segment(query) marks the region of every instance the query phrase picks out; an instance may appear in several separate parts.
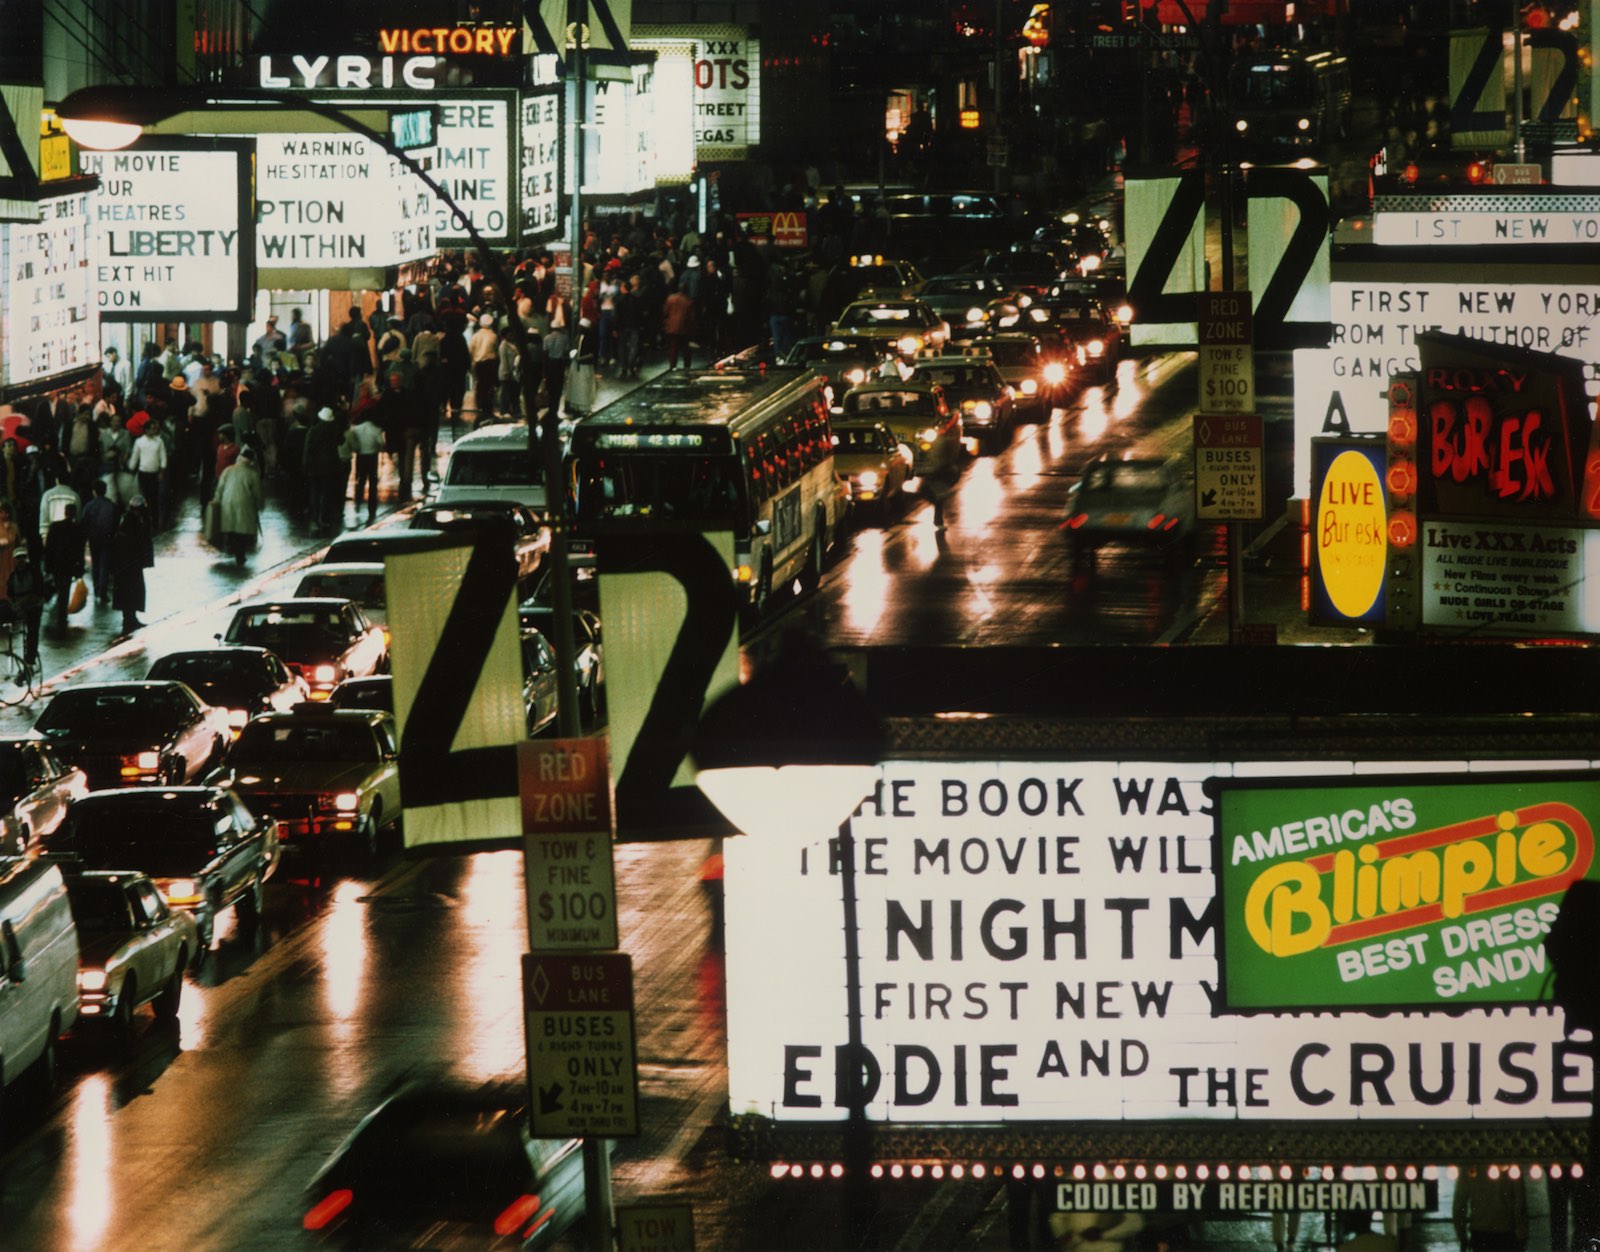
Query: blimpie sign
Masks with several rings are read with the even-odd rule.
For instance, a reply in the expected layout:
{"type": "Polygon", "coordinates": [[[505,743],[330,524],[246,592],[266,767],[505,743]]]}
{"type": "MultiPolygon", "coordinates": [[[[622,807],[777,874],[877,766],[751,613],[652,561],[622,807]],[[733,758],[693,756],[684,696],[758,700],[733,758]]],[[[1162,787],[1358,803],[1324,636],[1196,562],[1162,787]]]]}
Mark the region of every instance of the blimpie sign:
{"type": "Polygon", "coordinates": [[[1535,1003],[1545,998],[1550,971],[1543,944],[1567,886],[1594,873],[1594,834],[1588,814],[1600,812],[1600,776],[1489,774],[1466,778],[1402,776],[1346,781],[1222,782],[1217,807],[1223,947],[1223,1003],[1230,1009],[1446,1007],[1535,1003]]]}
{"type": "MultiPolygon", "coordinates": [[[[1535,945],[1519,933],[1543,925],[1544,894],[1446,921],[1462,933],[1428,943],[1460,993],[1444,998],[1429,975],[1427,1004],[1446,1013],[1233,1016],[1224,1011],[1217,958],[1234,894],[1218,899],[1210,778],[1306,773],[1312,766],[1258,763],[1061,761],[891,761],[851,827],[857,843],[862,1028],[870,1119],[902,1123],[985,1123],[1054,1121],[1519,1119],[1587,1117],[1590,1065],[1581,1045],[1565,1042],[1560,1014],[1523,1005],[1489,1013],[1473,1005],[1480,960],[1535,945]],[[1450,966],[1443,944],[1467,944],[1450,966]]],[[[841,1120],[845,1110],[846,978],[836,841],[821,831],[813,839],[736,838],[725,841],[730,1112],[792,1122],[841,1120]]],[[[1353,803],[1315,806],[1298,815],[1337,813],[1360,869],[1359,847],[1458,820],[1488,823],[1477,851],[1432,851],[1454,900],[1537,880],[1539,893],[1573,867],[1578,841],[1558,842],[1543,824],[1566,822],[1589,802],[1564,780],[1514,796],[1494,777],[1479,796],[1435,817],[1432,797],[1387,792],[1389,832],[1353,803]],[[1507,810],[1517,869],[1507,871],[1496,835],[1507,810]],[[1401,831],[1399,798],[1410,799],[1410,825],[1401,831]]],[[[1244,874],[1303,854],[1270,845],[1271,825],[1251,824],[1242,832],[1264,831],[1266,859],[1239,860],[1244,874]]],[[[1343,986],[1335,956],[1317,984],[1343,986]]],[[[1367,995],[1393,974],[1366,974],[1367,995]]]]}

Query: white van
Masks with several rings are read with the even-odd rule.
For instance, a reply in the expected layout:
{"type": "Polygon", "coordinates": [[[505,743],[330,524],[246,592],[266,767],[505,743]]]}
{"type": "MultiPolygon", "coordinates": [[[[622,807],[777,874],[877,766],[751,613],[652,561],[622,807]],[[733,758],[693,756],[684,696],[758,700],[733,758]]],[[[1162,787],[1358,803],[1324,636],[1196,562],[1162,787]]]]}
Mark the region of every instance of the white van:
{"type": "Polygon", "coordinates": [[[60,867],[48,861],[0,858],[0,1092],[36,1065],[46,1085],[54,1085],[57,1041],[74,1023],[78,1014],[78,939],[60,867]]]}
{"type": "Polygon", "coordinates": [[[460,501],[507,500],[544,512],[546,496],[542,465],[537,448],[530,452],[528,425],[522,424],[502,424],[476,430],[457,440],[451,448],[437,497],[437,503],[446,504],[460,501]]]}

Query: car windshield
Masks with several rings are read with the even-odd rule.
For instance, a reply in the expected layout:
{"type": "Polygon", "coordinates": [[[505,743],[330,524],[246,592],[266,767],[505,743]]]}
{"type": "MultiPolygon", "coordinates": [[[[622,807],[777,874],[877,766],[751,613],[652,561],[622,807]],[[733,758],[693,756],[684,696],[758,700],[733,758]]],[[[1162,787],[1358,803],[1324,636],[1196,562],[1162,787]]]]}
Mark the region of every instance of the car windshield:
{"type": "Polygon", "coordinates": [[[923,296],[988,296],[997,290],[997,284],[991,279],[980,276],[932,278],[923,288],[923,296]]]}
{"type": "Polygon", "coordinates": [[[866,391],[856,390],[845,396],[845,408],[852,413],[910,413],[931,411],[936,405],[928,392],[908,390],[876,390],[866,391]]]}
{"type": "Polygon", "coordinates": [[[243,611],[235,618],[228,635],[229,640],[261,646],[292,656],[332,644],[341,644],[349,638],[338,609],[293,610],[273,609],[243,611]]]}
{"type": "Polygon", "coordinates": [[[297,589],[297,594],[302,596],[349,599],[361,604],[381,607],[385,602],[385,578],[383,572],[363,573],[322,574],[312,570],[303,577],[297,589]]]}
{"type": "Polygon", "coordinates": [[[237,762],[332,760],[377,760],[379,751],[371,728],[366,720],[331,719],[326,721],[308,722],[267,719],[248,723],[232,749],[232,759],[237,762]]]}
{"type": "Polygon", "coordinates": [[[958,389],[972,389],[992,386],[993,380],[987,369],[976,366],[936,366],[918,365],[915,370],[916,375],[923,380],[958,389]]]}
{"type": "Polygon", "coordinates": [[[162,734],[183,721],[190,706],[177,691],[164,688],[125,688],[106,690],[87,689],[63,691],[54,696],[36,723],[36,728],[48,736],[116,739],[132,736],[147,738],[162,734]]]}
{"type": "Polygon", "coordinates": [[[864,451],[881,452],[883,448],[883,439],[876,427],[862,427],[834,426],[833,431],[836,448],[840,451],[864,451]]]}
{"type": "Polygon", "coordinates": [[[360,680],[347,682],[334,689],[327,702],[333,707],[344,709],[367,709],[393,712],[393,684],[386,678],[379,680],[360,680]]]}
{"type": "Polygon", "coordinates": [[[498,448],[477,450],[457,447],[449,458],[445,481],[448,486],[520,487],[533,485],[532,463],[526,449],[498,448]]]}
{"type": "Polygon", "coordinates": [[[1033,343],[1022,343],[995,342],[984,345],[995,364],[999,366],[1029,366],[1035,364],[1037,359],[1037,351],[1033,343]]]}
{"type": "Polygon", "coordinates": [[[85,867],[114,869],[135,868],[156,878],[191,874],[215,856],[216,834],[210,818],[192,811],[176,811],[167,805],[79,804],[71,809],[66,824],[66,844],[85,867]]]}
{"type": "Polygon", "coordinates": [[[1042,252],[1018,252],[992,256],[986,259],[983,267],[986,273],[1052,277],[1059,273],[1059,267],[1049,254],[1042,252]]]}
{"type": "Polygon", "coordinates": [[[75,877],[68,880],[68,893],[70,909],[75,923],[80,931],[114,931],[131,929],[132,917],[126,894],[121,884],[91,877],[75,877]]]}
{"type": "Polygon", "coordinates": [[[921,320],[915,317],[916,310],[912,306],[900,305],[862,305],[849,308],[840,319],[839,325],[846,328],[863,327],[879,327],[889,325],[915,325],[921,320]]]}
{"type": "Polygon", "coordinates": [[[230,655],[223,650],[216,653],[165,657],[154,664],[150,672],[150,677],[183,681],[213,704],[227,704],[230,699],[243,699],[257,695],[275,685],[261,657],[253,654],[230,655]]]}

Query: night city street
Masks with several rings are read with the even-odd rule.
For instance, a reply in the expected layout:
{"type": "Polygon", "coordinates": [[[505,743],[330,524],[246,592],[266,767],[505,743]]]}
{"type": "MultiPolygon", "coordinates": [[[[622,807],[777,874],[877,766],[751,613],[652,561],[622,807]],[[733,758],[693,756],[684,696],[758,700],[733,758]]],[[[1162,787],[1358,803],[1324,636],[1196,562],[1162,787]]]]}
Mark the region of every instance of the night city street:
{"type": "Polygon", "coordinates": [[[1600,815],[1600,145],[1599,6],[1574,0],[250,0],[0,0],[0,1248],[46,1251],[464,1248],[613,1252],[1600,1248],[1592,1174],[1600,815]]]}

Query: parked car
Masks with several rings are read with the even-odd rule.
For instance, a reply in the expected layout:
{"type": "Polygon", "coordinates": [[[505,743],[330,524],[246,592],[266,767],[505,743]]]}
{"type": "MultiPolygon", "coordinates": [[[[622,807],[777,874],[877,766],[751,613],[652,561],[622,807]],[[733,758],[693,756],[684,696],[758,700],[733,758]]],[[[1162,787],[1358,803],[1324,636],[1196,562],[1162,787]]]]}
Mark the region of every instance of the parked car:
{"type": "Polygon", "coordinates": [[[886,380],[868,383],[851,390],[844,398],[844,418],[854,421],[882,421],[911,454],[913,477],[957,473],[965,461],[961,413],[949,404],[941,388],[936,384],[915,380],[886,380]]]}
{"type": "Polygon", "coordinates": [[[992,452],[1004,447],[1015,423],[1015,412],[1012,388],[1002,376],[991,359],[971,356],[940,356],[920,358],[913,370],[913,378],[936,383],[942,388],[949,403],[960,412],[964,437],[975,438],[983,449],[992,452]]]}
{"type": "Polygon", "coordinates": [[[170,680],[87,683],[64,688],[52,697],[34,724],[57,758],[82,768],[92,790],[141,784],[170,785],[196,782],[222,763],[232,736],[226,711],[206,704],[185,683],[170,680]]]}
{"type": "Polygon", "coordinates": [[[1177,560],[1192,555],[1195,541],[1195,524],[1192,492],[1168,461],[1149,458],[1116,459],[1108,456],[1093,461],[1070,489],[1063,526],[1076,564],[1105,544],[1157,548],[1177,560]]]}
{"type": "Polygon", "coordinates": [[[383,831],[401,822],[402,810],[397,761],[399,753],[394,720],[388,712],[312,705],[252,719],[240,736],[231,758],[234,788],[253,811],[276,820],[283,846],[325,855],[331,847],[338,854],[368,859],[376,856],[383,831]]]}
{"type": "Polygon", "coordinates": [[[845,481],[850,492],[853,509],[859,518],[869,513],[880,525],[904,504],[906,484],[911,475],[912,457],[910,450],[902,445],[886,424],[880,421],[839,421],[833,423],[832,432],[836,470],[845,481]]]}
{"type": "MultiPolygon", "coordinates": [[[[382,560],[333,562],[325,560],[304,570],[293,593],[296,598],[306,597],[347,599],[358,605],[372,622],[381,627],[387,627],[387,600],[385,570],[382,560]]],[[[406,533],[388,531],[376,533],[406,533]]]]}
{"type": "Polygon", "coordinates": [[[108,1026],[124,1041],[132,1036],[134,1011],[148,1002],[159,1020],[175,1019],[180,1008],[185,972],[201,951],[197,924],[189,914],[171,907],[147,874],[133,871],[77,871],[66,876],[67,893],[79,938],[78,987],[82,1017],[108,1026]]]}
{"type": "Polygon", "coordinates": [[[78,939],[61,870],[56,864],[30,858],[0,859],[0,1104],[4,1090],[25,1075],[36,1074],[46,1089],[55,1088],[59,1039],[78,1020],[78,939]]]}
{"type": "Polygon", "coordinates": [[[413,530],[470,533],[495,520],[508,521],[512,527],[519,582],[536,576],[550,547],[551,533],[548,524],[528,506],[507,500],[463,498],[449,502],[424,505],[412,515],[408,527],[413,530]]]}
{"type": "Polygon", "coordinates": [[[173,652],[154,661],[146,677],[151,680],[174,680],[184,682],[208,704],[225,711],[231,732],[235,737],[251,716],[274,709],[286,709],[309,698],[309,688],[304,679],[289,669],[281,659],[267,649],[248,646],[230,646],[173,652]]]}
{"type": "Polygon", "coordinates": [[[210,948],[218,915],[233,906],[241,924],[251,928],[260,921],[264,884],[276,870],[280,856],[276,823],[256,816],[231,789],[213,786],[134,788],[95,792],[73,805],[67,820],[45,846],[48,854],[83,870],[139,870],[149,875],[169,905],[190,914],[196,923],[202,949],[210,948]]]}
{"type": "Polygon", "coordinates": [[[80,767],[63,763],[45,740],[36,736],[0,740],[0,845],[9,853],[22,854],[60,826],[70,804],[89,792],[87,777],[80,767]]]}
{"type": "Polygon", "coordinates": [[[343,678],[380,672],[388,666],[388,644],[383,630],[371,622],[356,603],[342,599],[299,597],[249,602],[239,607],[221,639],[228,644],[248,644],[266,648],[276,653],[308,683],[312,700],[324,698],[343,678]]]}
{"type": "MultiPolygon", "coordinates": [[[[604,667],[600,620],[596,612],[575,606],[571,617],[573,622],[575,683],[579,701],[580,721],[586,728],[595,725],[604,707],[604,667]]],[[[553,649],[555,644],[553,605],[530,598],[519,605],[519,624],[525,629],[537,629],[553,649]]]]}
{"type": "Polygon", "coordinates": [[[316,1174],[307,1190],[303,1229],[360,1247],[408,1247],[426,1236],[428,1246],[505,1246],[534,1249],[549,1247],[584,1216],[585,1198],[580,1141],[532,1138],[529,1132],[525,1084],[503,1083],[476,1088],[437,1082],[413,1082],[390,1096],[365,1117],[316,1174]]]}
{"type": "Polygon", "coordinates": [[[556,657],[544,635],[536,629],[524,627],[521,631],[521,645],[523,664],[523,692],[527,732],[530,737],[555,727],[558,710],[558,686],[556,657]]]}

